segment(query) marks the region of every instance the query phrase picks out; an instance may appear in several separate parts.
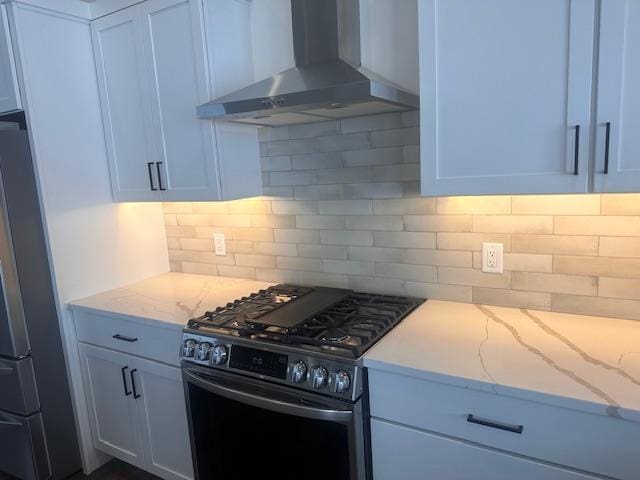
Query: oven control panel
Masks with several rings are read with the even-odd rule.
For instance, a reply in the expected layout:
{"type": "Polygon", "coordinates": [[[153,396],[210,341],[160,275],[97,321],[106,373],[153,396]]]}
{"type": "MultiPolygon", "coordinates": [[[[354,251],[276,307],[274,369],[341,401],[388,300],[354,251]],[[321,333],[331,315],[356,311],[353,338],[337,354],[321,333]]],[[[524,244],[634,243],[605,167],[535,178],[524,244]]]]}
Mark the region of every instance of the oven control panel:
{"type": "Polygon", "coordinates": [[[360,367],[350,364],[309,355],[302,355],[278,348],[236,343],[220,338],[184,333],[180,354],[182,360],[199,365],[240,373],[326,395],[354,400],[358,398],[362,392],[360,377],[360,367]]]}

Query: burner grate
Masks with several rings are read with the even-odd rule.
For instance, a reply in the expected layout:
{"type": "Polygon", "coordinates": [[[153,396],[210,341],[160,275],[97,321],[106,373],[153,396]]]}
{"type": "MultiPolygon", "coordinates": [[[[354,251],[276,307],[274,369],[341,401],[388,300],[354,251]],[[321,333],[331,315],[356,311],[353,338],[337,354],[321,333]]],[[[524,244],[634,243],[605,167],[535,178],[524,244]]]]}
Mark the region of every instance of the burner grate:
{"type": "Polygon", "coordinates": [[[345,298],[331,307],[311,315],[309,320],[294,328],[286,328],[251,322],[314,289],[287,285],[278,285],[237,300],[195,319],[189,320],[188,327],[213,333],[249,338],[258,341],[282,344],[354,358],[358,357],[402,319],[423,302],[423,300],[396,296],[378,295],[352,292],[345,298]]]}

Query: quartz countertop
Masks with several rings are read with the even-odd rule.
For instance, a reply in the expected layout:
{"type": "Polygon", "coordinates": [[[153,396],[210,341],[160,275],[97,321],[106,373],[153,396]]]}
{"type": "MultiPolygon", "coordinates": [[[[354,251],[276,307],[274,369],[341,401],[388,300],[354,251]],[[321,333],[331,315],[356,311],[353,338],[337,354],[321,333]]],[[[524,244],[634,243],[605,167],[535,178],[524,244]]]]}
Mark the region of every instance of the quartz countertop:
{"type": "Polygon", "coordinates": [[[640,322],[589,316],[429,300],[405,319],[366,354],[364,366],[439,382],[558,406],[640,422],[640,322]]]}
{"type": "Polygon", "coordinates": [[[189,274],[170,272],[144,280],[140,282],[73,301],[69,303],[71,309],[103,313],[172,328],[183,328],[189,319],[202,315],[205,311],[212,310],[258,290],[270,287],[272,283],[261,282],[235,278],[189,274]]]}

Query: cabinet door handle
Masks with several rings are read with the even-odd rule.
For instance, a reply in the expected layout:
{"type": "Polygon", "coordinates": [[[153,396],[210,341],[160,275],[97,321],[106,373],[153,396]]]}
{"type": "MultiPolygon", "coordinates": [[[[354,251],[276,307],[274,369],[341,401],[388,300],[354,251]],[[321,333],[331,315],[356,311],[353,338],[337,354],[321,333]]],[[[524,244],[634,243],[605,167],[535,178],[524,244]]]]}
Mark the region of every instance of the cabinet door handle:
{"type": "Polygon", "coordinates": [[[150,187],[151,191],[155,191],[159,190],[154,186],[153,178],[152,169],[153,162],[149,162],[147,163],[148,167],[148,171],[150,187]]]}
{"type": "Polygon", "coordinates": [[[115,334],[112,338],[123,341],[132,343],[138,341],[138,338],[130,337],[119,334],[115,334]]]}
{"type": "Polygon", "coordinates": [[[135,380],[134,375],[135,372],[137,372],[137,368],[136,370],[135,368],[130,371],[130,375],[133,391],[133,395],[134,399],[137,399],[141,397],[137,392],[135,380]]]}
{"type": "Polygon", "coordinates": [[[604,164],[604,173],[606,176],[609,172],[609,162],[610,144],[611,122],[606,122],[605,127],[606,127],[605,134],[605,141],[604,164]]]}
{"type": "Polygon", "coordinates": [[[575,125],[575,134],[574,157],[574,170],[573,175],[579,175],[579,160],[580,138],[580,125],[575,125]]]}
{"type": "Polygon", "coordinates": [[[523,430],[523,425],[514,425],[495,421],[484,418],[474,416],[473,414],[468,414],[466,418],[467,422],[489,427],[506,431],[519,434],[522,434],[523,430]]]}
{"type": "Polygon", "coordinates": [[[125,396],[129,396],[132,393],[128,388],[126,380],[126,371],[129,367],[127,366],[125,366],[121,368],[122,378],[125,396]]]}
{"type": "Polygon", "coordinates": [[[163,187],[162,180],[161,170],[160,167],[163,163],[164,162],[156,162],[156,168],[158,177],[159,189],[160,191],[164,191],[167,189],[163,187]]]}

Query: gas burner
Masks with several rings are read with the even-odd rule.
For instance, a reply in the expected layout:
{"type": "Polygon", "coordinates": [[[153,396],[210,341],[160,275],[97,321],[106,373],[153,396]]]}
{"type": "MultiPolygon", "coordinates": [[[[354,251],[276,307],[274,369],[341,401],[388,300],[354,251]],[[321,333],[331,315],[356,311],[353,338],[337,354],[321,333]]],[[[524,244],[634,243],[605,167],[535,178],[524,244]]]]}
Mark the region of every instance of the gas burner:
{"type": "Polygon", "coordinates": [[[359,293],[331,289],[300,287],[289,285],[276,285],[230,303],[189,322],[186,330],[204,332],[231,337],[241,337],[255,341],[284,345],[306,350],[322,352],[344,357],[357,358],[408,314],[423,302],[419,299],[359,293]],[[295,313],[302,318],[291,318],[290,307],[296,307],[295,313]],[[332,305],[326,301],[332,298],[337,298],[332,305]],[[316,309],[320,303],[329,306],[316,309]],[[287,310],[280,311],[286,305],[287,310]]]}
{"type": "Polygon", "coordinates": [[[349,343],[352,337],[343,329],[339,328],[337,329],[331,329],[327,330],[321,335],[320,340],[335,343],[349,343]]]}

